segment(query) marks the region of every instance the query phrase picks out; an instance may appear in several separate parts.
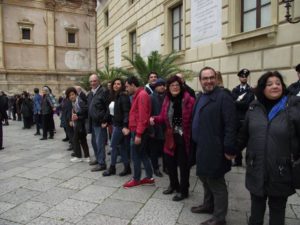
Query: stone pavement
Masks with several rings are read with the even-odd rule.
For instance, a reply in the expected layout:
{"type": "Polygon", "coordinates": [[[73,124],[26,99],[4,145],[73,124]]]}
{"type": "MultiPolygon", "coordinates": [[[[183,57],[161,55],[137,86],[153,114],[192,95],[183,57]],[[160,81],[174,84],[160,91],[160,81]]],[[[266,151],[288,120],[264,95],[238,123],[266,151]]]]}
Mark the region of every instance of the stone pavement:
{"type": "MultiPolygon", "coordinates": [[[[122,178],[118,176],[103,177],[101,172],[90,172],[90,166],[86,163],[70,163],[70,152],[66,150],[67,144],[61,141],[64,136],[61,128],[57,128],[57,132],[54,140],[39,141],[39,137],[33,136],[34,130],[22,130],[22,122],[10,121],[10,126],[4,128],[4,142],[5,150],[0,152],[0,225],[15,225],[19,224],[38,225],[124,225],[128,224],[135,225],[195,225],[209,218],[209,215],[192,214],[189,208],[202,202],[203,192],[201,184],[195,175],[195,168],[191,171],[190,186],[190,197],[182,202],[173,202],[170,196],[166,196],[161,193],[168,185],[168,179],[166,175],[162,178],[156,178],[156,186],[145,186],[128,189],[123,189],[122,184],[131,177],[122,178]]],[[[233,169],[226,177],[229,189],[229,204],[228,225],[245,225],[249,214],[250,204],[248,191],[244,188],[244,176],[245,172],[243,168],[233,169]]],[[[286,225],[300,225],[300,192],[289,198],[286,214],[286,225]]],[[[121,169],[121,164],[117,165],[118,173],[121,169]]]]}

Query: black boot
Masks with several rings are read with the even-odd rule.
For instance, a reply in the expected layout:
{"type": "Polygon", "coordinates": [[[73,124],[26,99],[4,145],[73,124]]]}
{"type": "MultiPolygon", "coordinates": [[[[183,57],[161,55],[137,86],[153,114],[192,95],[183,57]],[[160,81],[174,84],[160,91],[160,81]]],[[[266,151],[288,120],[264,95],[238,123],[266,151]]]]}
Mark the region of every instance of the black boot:
{"type": "Polygon", "coordinates": [[[108,170],[107,170],[103,172],[103,176],[108,176],[117,174],[116,173],[116,167],[111,165],[108,170]]]}
{"type": "Polygon", "coordinates": [[[131,174],[131,169],[130,164],[124,164],[124,169],[120,174],[119,172],[119,176],[125,176],[129,174],[131,174]]]}

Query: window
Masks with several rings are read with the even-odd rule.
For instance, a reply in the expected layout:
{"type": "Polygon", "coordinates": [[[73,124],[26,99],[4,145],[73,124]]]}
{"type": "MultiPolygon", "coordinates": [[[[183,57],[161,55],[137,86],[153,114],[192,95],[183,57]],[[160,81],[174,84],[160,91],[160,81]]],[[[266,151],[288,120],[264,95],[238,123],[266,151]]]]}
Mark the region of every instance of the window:
{"type": "Polygon", "coordinates": [[[76,36],[75,33],[71,32],[68,32],[68,43],[73,44],[77,43],[76,42],[76,38],[75,40],[76,36]]]}
{"type": "Polygon", "coordinates": [[[108,8],[104,13],[104,24],[107,28],[109,25],[109,13],[108,8]]]}
{"type": "Polygon", "coordinates": [[[171,8],[172,14],[172,50],[177,50],[177,51],[182,49],[182,35],[183,37],[182,30],[182,22],[183,24],[182,15],[182,5],[180,5],[176,7],[172,9],[171,8]]]}
{"type": "Polygon", "coordinates": [[[255,30],[255,29],[268,26],[271,25],[271,0],[242,0],[242,8],[241,6],[242,12],[242,24],[241,31],[244,32],[255,30]]]}
{"type": "Polygon", "coordinates": [[[30,40],[31,38],[31,29],[29,28],[22,28],[22,40],[30,40]]]}
{"type": "Polygon", "coordinates": [[[130,33],[130,51],[132,60],[134,59],[135,55],[137,52],[137,42],[136,31],[134,31],[130,33]]]}
{"type": "Polygon", "coordinates": [[[105,65],[109,66],[109,47],[106,47],[105,50],[105,65]]]}

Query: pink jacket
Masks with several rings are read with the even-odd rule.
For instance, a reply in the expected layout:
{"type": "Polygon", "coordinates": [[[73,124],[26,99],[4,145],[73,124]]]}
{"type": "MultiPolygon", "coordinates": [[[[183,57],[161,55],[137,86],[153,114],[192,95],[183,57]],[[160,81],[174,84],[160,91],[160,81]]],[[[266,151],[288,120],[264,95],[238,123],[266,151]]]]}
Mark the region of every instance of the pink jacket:
{"type": "MultiPolygon", "coordinates": [[[[185,143],[185,149],[187,153],[188,155],[190,151],[191,128],[192,118],[193,105],[194,107],[195,99],[191,97],[187,91],[185,91],[183,96],[182,105],[182,117],[183,135],[185,143]]],[[[160,114],[160,115],[154,117],[154,122],[158,124],[162,124],[162,123],[166,124],[166,129],[171,128],[171,127],[168,116],[168,111],[170,103],[170,99],[167,95],[164,100],[160,114]]],[[[174,155],[174,149],[170,148],[165,144],[170,140],[165,140],[164,152],[172,156],[174,155]]]]}

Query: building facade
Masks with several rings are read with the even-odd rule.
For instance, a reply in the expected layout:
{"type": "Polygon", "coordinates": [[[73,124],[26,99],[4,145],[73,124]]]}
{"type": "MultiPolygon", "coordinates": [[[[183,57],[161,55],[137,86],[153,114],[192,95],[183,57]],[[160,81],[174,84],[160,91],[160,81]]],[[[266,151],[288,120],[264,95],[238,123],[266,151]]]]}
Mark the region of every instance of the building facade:
{"type": "Polygon", "coordinates": [[[16,93],[26,90],[32,93],[34,87],[40,87],[44,85],[48,85],[53,89],[54,93],[58,94],[67,87],[77,82],[83,76],[95,71],[96,67],[96,15],[95,11],[96,7],[96,0],[0,0],[0,90],[16,93]]]}
{"type": "MultiPolygon", "coordinates": [[[[105,64],[130,68],[129,64],[123,59],[122,55],[132,56],[136,51],[145,57],[154,49],[165,55],[174,50],[181,56],[177,63],[183,68],[195,71],[195,76],[191,84],[196,90],[200,90],[197,74],[203,66],[211,66],[222,73],[225,87],[232,88],[239,83],[236,73],[243,68],[247,68],[251,71],[250,82],[253,86],[261,74],[268,70],[279,70],[284,76],[285,80],[288,84],[297,79],[294,68],[300,61],[300,23],[292,24],[285,21],[286,10],[283,3],[278,0],[261,0],[257,1],[241,0],[213,0],[209,1],[203,0],[109,0],[101,1],[97,11],[97,68],[102,68],[105,64]]],[[[295,19],[300,18],[300,1],[296,0],[290,12],[295,19]]]]}

